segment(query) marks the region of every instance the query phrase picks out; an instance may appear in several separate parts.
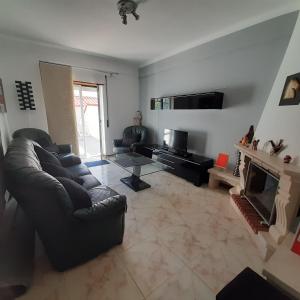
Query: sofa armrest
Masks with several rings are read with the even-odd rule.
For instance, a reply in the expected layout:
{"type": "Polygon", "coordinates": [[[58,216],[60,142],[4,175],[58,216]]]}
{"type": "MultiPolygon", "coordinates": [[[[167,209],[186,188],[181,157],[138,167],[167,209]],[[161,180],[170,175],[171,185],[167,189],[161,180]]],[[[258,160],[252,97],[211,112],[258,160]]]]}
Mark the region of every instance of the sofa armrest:
{"type": "Polygon", "coordinates": [[[79,210],[74,211],[73,215],[77,218],[82,220],[89,221],[98,220],[102,218],[105,218],[123,213],[127,212],[127,205],[126,196],[122,195],[117,195],[108,198],[100,202],[93,204],[91,207],[87,208],[77,209],[79,210]]]}
{"type": "Polygon", "coordinates": [[[59,150],[59,153],[64,154],[68,154],[72,152],[72,145],[70,144],[63,144],[61,145],[57,145],[59,150]]]}
{"type": "Polygon", "coordinates": [[[123,144],[123,139],[114,139],[113,142],[113,146],[116,147],[121,147],[123,144]]]}

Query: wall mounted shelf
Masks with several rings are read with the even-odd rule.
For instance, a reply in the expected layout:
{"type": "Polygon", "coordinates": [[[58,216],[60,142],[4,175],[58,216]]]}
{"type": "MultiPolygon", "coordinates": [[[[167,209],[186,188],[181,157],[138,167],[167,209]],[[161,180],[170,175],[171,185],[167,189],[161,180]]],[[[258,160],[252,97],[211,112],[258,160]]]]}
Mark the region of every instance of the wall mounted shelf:
{"type": "Polygon", "coordinates": [[[220,92],[210,92],[208,93],[203,93],[183,95],[165,97],[157,98],[152,98],[150,106],[151,110],[175,110],[208,109],[222,109],[223,105],[223,100],[224,94],[220,92]]]}

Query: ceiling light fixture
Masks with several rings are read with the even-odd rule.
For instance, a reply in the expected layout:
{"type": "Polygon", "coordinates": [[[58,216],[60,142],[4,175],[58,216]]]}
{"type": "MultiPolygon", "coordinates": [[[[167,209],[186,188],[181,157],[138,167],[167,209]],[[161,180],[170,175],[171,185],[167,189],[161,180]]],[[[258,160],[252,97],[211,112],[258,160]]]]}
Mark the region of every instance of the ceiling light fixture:
{"type": "Polygon", "coordinates": [[[119,16],[120,15],[122,19],[122,23],[125,25],[127,25],[127,16],[128,14],[132,14],[135,18],[137,20],[139,20],[139,16],[136,12],[137,7],[138,5],[135,1],[131,0],[119,0],[117,4],[119,12],[119,16]]]}

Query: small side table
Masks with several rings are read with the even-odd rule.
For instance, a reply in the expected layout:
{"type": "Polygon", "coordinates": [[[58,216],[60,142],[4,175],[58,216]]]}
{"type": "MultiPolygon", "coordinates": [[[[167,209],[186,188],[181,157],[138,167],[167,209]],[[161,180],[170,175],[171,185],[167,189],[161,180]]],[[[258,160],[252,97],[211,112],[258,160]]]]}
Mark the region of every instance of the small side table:
{"type": "Polygon", "coordinates": [[[276,251],[266,264],[263,270],[263,274],[269,282],[285,291],[296,299],[300,299],[300,256],[291,251],[291,247],[294,236],[291,232],[282,244],[278,247],[276,251]]]}
{"type": "Polygon", "coordinates": [[[208,170],[209,175],[210,174],[209,178],[209,182],[208,187],[212,189],[216,188],[218,187],[220,182],[224,182],[232,186],[238,186],[240,182],[240,178],[233,175],[232,172],[232,171],[220,169],[220,168],[215,167],[208,170]]]}

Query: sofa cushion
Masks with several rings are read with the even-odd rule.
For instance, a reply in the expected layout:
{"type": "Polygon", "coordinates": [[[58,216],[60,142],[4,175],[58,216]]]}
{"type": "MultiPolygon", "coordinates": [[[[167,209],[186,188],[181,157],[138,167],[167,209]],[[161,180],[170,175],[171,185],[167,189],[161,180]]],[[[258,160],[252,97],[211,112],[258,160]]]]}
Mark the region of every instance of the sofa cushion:
{"type": "Polygon", "coordinates": [[[75,210],[78,209],[91,207],[92,203],[89,195],[84,187],[83,187],[79,184],[75,182],[71,179],[64,177],[56,177],[59,182],[63,185],[70,197],[72,201],[75,210]]]}
{"type": "Polygon", "coordinates": [[[73,154],[67,154],[65,155],[60,155],[59,157],[60,163],[61,163],[63,167],[69,167],[81,164],[81,159],[77,156],[73,154]]]}
{"type": "Polygon", "coordinates": [[[81,164],[76,165],[65,168],[73,174],[73,176],[77,176],[75,177],[86,175],[91,174],[91,173],[88,168],[85,164],[81,163],[81,164]]]}
{"type": "Polygon", "coordinates": [[[101,185],[101,183],[97,180],[95,176],[89,174],[89,175],[80,176],[80,177],[83,181],[82,185],[85,189],[89,190],[93,188],[101,185]]]}
{"type": "Polygon", "coordinates": [[[49,163],[41,163],[42,169],[49,174],[54,177],[63,177],[68,178],[78,183],[79,184],[83,184],[84,182],[82,178],[74,176],[74,175],[65,168],[61,166],[59,166],[49,163]]]}
{"type": "Polygon", "coordinates": [[[59,147],[55,144],[50,144],[50,145],[43,147],[43,148],[49,152],[54,153],[59,153],[59,147]]]}
{"type": "Polygon", "coordinates": [[[52,153],[51,153],[43,148],[36,145],[34,145],[34,149],[41,163],[49,163],[53,165],[61,166],[61,164],[58,158],[52,153]]]}
{"type": "Polygon", "coordinates": [[[107,198],[112,197],[118,195],[115,191],[106,186],[98,186],[87,191],[90,197],[93,204],[99,203],[100,202],[107,198]]]}

